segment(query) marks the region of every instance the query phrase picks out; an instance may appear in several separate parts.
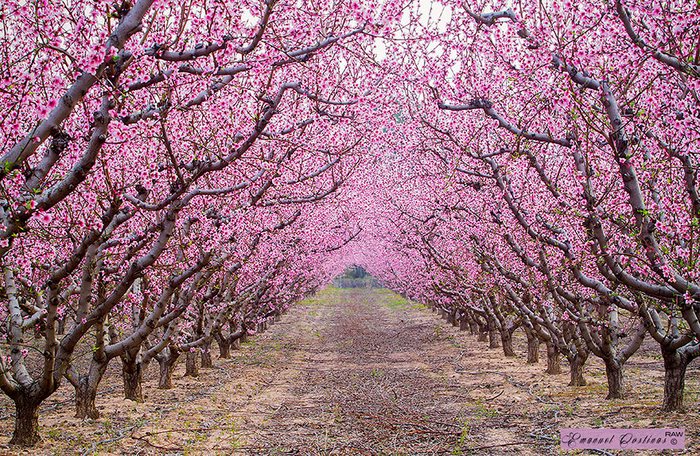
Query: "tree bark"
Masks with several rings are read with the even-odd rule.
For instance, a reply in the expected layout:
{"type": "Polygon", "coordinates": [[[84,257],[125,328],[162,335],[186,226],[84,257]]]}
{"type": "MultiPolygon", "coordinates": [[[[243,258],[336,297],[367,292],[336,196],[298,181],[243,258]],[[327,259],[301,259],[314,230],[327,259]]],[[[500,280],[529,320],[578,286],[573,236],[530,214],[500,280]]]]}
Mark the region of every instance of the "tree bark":
{"type": "Polygon", "coordinates": [[[479,326],[477,322],[472,319],[470,320],[469,321],[469,325],[470,333],[471,335],[475,335],[479,334],[479,326]]]}
{"type": "Polygon", "coordinates": [[[179,352],[171,348],[168,348],[168,353],[161,357],[156,358],[159,364],[160,370],[158,389],[172,389],[172,378],[176,361],[179,357],[179,352]]]}
{"type": "Polygon", "coordinates": [[[210,343],[206,344],[205,344],[201,351],[201,367],[204,368],[212,368],[213,366],[213,362],[210,349],[211,349],[211,344],[210,343]]]}
{"type": "Polygon", "coordinates": [[[604,359],[608,384],[608,394],[606,399],[624,399],[623,369],[621,364],[615,360],[606,360],[604,359]]]}
{"type": "Polygon", "coordinates": [[[185,372],[184,376],[186,377],[188,376],[197,377],[199,376],[199,372],[197,364],[197,351],[187,351],[186,354],[185,372]]]}
{"type": "Polygon", "coordinates": [[[584,367],[587,357],[585,358],[578,354],[569,359],[570,367],[570,381],[569,386],[586,386],[587,383],[583,375],[584,367]]]}
{"type": "Polygon", "coordinates": [[[122,375],[124,387],[124,398],[130,400],[140,403],[144,402],[142,386],[142,368],[141,363],[136,361],[136,359],[132,359],[126,360],[122,357],[122,375]]]}
{"type": "Polygon", "coordinates": [[[560,353],[556,346],[552,343],[546,343],[547,351],[547,366],[546,373],[552,375],[561,374],[560,357],[560,353]]]}
{"type": "Polygon", "coordinates": [[[75,389],[76,399],[75,405],[76,407],[76,412],[75,417],[81,419],[98,419],[100,415],[95,404],[97,389],[90,386],[86,378],[81,378],[80,385],[75,389]]]}
{"type": "Polygon", "coordinates": [[[516,357],[513,347],[512,337],[512,333],[509,329],[504,329],[500,331],[502,347],[503,347],[504,356],[509,357],[516,357]]]}
{"type": "Polygon", "coordinates": [[[219,348],[219,358],[224,359],[229,359],[231,355],[230,354],[230,346],[231,344],[229,338],[225,337],[219,332],[214,335],[216,341],[219,348]]]}
{"type": "Polygon", "coordinates": [[[12,438],[9,443],[15,445],[30,447],[35,445],[42,440],[38,431],[38,414],[40,402],[35,401],[29,398],[23,393],[19,393],[20,395],[14,400],[15,404],[15,425],[12,438]]]}
{"type": "Polygon", "coordinates": [[[527,364],[537,364],[539,360],[539,351],[540,341],[537,337],[532,330],[526,328],[525,330],[527,338],[527,364]]]}
{"type": "Polygon", "coordinates": [[[488,341],[488,336],[489,332],[487,327],[484,325],[479,325],[479,332],[477,340],[480,342],[484,342],[488,341]]]}
{"type": "Polygon", "coordinates": [[[465,331],[469,329],[469,324],[465,317],[463,315],[462,318],[459,319],[459,327],[460,331],[465,331]]]}
{"type": "Polygon", "coordinates": [[[683,402],[684,386],[686,371],[689,361],[686,356],[681,353],[677,350],[666,350],[662,348],[662,353],[664,361],[665,374],[663,408],[664,411],[679,411],[683,409],[683,402]]]}
{"type": "Polygon", "coordinates": [[[491,321],[488,326],[488,328],[489,348],[499,348],[500,346],[499,339],[498,334],[497,336],[498,331],[495,324],[491,321]]]}
{"type": "Polygon", "coordinates": [[[90,365],[88,374],[80,378],[78,384],[75,388],[75,402],[76,412],[75,417],[81,419],[98,419],[100,415],[95,403],[97,392],[100,382],[103,377],[108,365],[109,359],[104,359],[99,361],[93,360],[90,365]]]}

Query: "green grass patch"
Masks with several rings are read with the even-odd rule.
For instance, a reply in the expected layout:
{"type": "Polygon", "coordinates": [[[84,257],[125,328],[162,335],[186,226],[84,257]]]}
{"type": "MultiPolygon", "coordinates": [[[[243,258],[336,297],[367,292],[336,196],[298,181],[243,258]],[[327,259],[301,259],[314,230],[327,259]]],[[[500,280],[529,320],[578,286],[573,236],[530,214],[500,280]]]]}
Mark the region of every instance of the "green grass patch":
{"type": "Polygon", "coordinates": [[[306,298],[300,301],[299,304],[309,306],[319,306],[323,305],[334,304],[338,300],[337,298],[342,294],[343,290],[332,285],[330,285],[320,290],[313,295],[306,298]]]}
{"type": "Polygon", "coordinates": [[[388,289],[383,288],[375,290],[375,293],[382,304],[390,309],[395,310],[403,310],[409,308],[415,308],[416,305],[421,306],[421,304],[408,300],[396,293],[388,289]]]}

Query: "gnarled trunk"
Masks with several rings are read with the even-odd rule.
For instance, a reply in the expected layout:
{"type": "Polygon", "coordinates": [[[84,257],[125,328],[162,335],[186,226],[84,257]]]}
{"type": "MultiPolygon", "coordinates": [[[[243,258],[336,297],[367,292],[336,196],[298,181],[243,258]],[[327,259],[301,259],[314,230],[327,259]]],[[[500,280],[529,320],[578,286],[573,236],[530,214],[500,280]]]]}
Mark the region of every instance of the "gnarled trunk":
{"type": "Polygon", "coordinates": [[[197,364],[197,351],[187,351],[186,354],[185,372],[184,376],[186,377],[188,376],[197,377],[199,376],[199,372],[197,364]]]}
{"type": "Polygon", "coordinates": [[[488,341],[488,337],[489,333],[488,327],[485,325],[479,325],[479,332],[478,336],[477,341],[482,342],[484,342],[488,341]]]}
{"type": "Polygon", "coordinates": [[[448,314],[448,318],[447,319],[448,323],[454,326],[458,326],[458,322],[456,318],[456,314],[454,311],[450,311],[448,314]]]}
{"type": "Polygon", "coordinates": [[[75,390],[76,397],[75,402],[76,412],[75,417],[81,419],[89,418],[90,419],[98,419],[100,415],[96,407],[95,402],[97,391],[97,387],[89,384],[87,376],[86,378],[81,378],[79,386],[75,390]]]}
{"type": "Polygon", "coordinates": [[[583,375],[584,367],[587,357],[577,354],[569,358],[570,370],[570,381],[569,386],[586,386],[587,383],[583,375]]]}
{"type": "Polygon", "coordinates": [[[473,319],[468,320],[469,322],[470,335],[475,335],[479,334],[479,326],[477,322],[472,318],[473,319]]]}
{"type": "Polygon", "coordinates": [[[527,338],[527,364],[534,364],[538,363],[539,359],[539,351],[540,341],[534,333],[534,331],[526,328],[525,330],[527,338]]]}
{"type": "Polygon", "coordinates": [[[42,440],[38,431],[38,412],[41,401],[37,401],[33,400],[22,393],[19,394],[21,395],[14,399],[15,407],[15,424],[12,438],[9,443],[15,445],[30,447],[35,445],[42,440]]]}
{"type": "Polygon", "coordinates": [[[499,348],[500,346],[499,340],[498,331],[495,324],[491,323],[488,326],[488,328],[489,348],[499,348]]]}
{"type": "Polygon", "coordinates": [[[513,347],[512,338],[512,331],[508,329],[504,329],[500,331],[502,347],[503,347],[504,356],[509,357],[516,357],[513,347]]]}
{"type": "Polygon", "coordinates": [[[219,358],[226,359],[230,358],[230,346],[231,344],[229,338],[225,337],[218,331],[214,336],[216,341],[219,348],[219,358]]]}
{"type": "Polygon", "coordinates": [[[684,385],[686,372],[689,361],[685,355],[676,350],[664,350],[662,347],[662,353],[664,361],[665,374],[664,383],[664,388],[663,411],[678,411],[683,409],[683,403],[684,385]]]}
{"type": "Polygon", "coordinates": [[[546,373],[552,375],[561,374],[560,357],[560,353],[557,347],[552,343],[546,343],[547,353],[547,366],[546,373]]]}
{"type": "Polygon", "coordinates": [[[608,385],[608,394],[606,399],[623,399],[624,397],[623,370],[622,365],[614,359],[604,359],[606,370],[606,374],[608,385]]]}
{"type": "Polygon", "coordinates": [[[179,351],[172,348],[167,348],[167,353],[164,354],[156,358],[159,364],[160,370],[158,389],[172,389],[172,378],[176,362],[180,355],[179,351]]]}
{"type": "Polygon", "coordinates": [[[211,343],[206,343],[203,347],[201,351],[201,367],[204,368],[212,368],[213,366],[213,362],[210,349],[211,347],[211,343]]]}
{"type": "Polygon", "coordinates": [[[142,386],[142,368],[141,363],[134,358],[127,358],[122,357],[122,374],[124,389],[124,398],[130,400],[140,403],[144,402],[142,386]]]}
{"type": "Polygon", "coordinates": [[[459,320],[459,327],[460,331],[465,331],[469,329],[469,324],[465,317],[463,315],[459,320]]]}
{"type": "Polygon", "coordinates": [[[97,392],[100,382],[103,377],[108,365],[109,359],[104,358],[99,360],[93,359],[90,365],[89,370],[87,375],[79,378],[75,391],[75,402],[76,412],[75,417],[82,419],[88,418],[93,419],[99,418],[100,414],[96,407],[95,402],[97,392]]]}

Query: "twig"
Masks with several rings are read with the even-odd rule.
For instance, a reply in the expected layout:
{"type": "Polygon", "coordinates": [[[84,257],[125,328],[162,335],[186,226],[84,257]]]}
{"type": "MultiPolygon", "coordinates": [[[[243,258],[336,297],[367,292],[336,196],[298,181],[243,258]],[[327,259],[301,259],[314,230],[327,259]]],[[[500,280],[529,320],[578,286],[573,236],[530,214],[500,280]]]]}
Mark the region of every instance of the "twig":
{"type": "Polygon", "coordinates": [[[155,444],[151,442],[145,437],[143,437],[131,435],[131,439],[139,440],[144,442],[148,445],[154,448],[167,451],[182,451],[182,447],[165,447],[155,444]]]}
{"type": "Polygon", "coordinates": [[[99,446],[106,444],[115,442],[121,440],[127,436],[127,432],[135,430],[136,428],[144,426],[147,422],[140,424],[136,424],[130,427],[122,429],[118,431],[118,436],[108,439],[93,443],[89,449],[85,450],[82,454],[82,456],[86,456],[93,453],[99,446]]]}
{"type": "Polygon", "coordinates": [[[530,432],[529,437],[533,438],[537,440],[545,440],[554,442],[558,441],[556,439],[545,435],[531,433],[530,432]]]}
{"type": "Polygon", "coordinates": [[[486,402],[491,401],[499,397],[503,394],[505,390],[502,390],[501,392],[494,396],[485,400],[488,401],[486,402]]]}
{"type": "Polygon", "coordinates": [[[589,450],[595,453],[600,454],[601,454],[605,456],[615,456],[615,455],[611,453],[604,450],[598,449],[591,449],[589,450]]]}
{"type": "Polygon", "coordinates": [[[135,436],[132,431],[131,438],[142,441],[151,446],[158,449],[169,451],[180,451],[183,449],[179,447],[164,447],[153,443],[146,438],[148,437],[166,433],[177,432],[198,432],[214,430],[218,429],[222,429],[222,427],[207,427],[209,428],[170,429],[158,431],[148,432],[141,436],[135,436]]]}
{"type": "Polygon", "coordinates": [[[497,444],[485,446],[464,448],[464,450],[469,451],[481,450],[495,448],[500,447],[520,445],[545,445],[541,442],[526,442],[522,441],[520,442],[513,442],[501,444],[497,444]]]}

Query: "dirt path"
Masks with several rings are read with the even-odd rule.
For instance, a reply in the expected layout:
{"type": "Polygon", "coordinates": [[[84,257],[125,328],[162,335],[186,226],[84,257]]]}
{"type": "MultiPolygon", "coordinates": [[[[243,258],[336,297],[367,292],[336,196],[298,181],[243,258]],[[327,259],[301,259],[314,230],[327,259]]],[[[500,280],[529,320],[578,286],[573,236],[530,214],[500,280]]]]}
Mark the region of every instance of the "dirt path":
{"type": "Polygon", "coordinates": [[[294,309],[268,332],[254,339],[253,346],[243,347],[245,368],[212,398],[204,398],[191,404],[197,413],[212,413],[212,420],[221,422],[221,417],[226,416],[236,443],[231,445],[230,433],[209,434],[199,450],[233,450],[245,454],[446,454],[459,450],[470,432],[469,411],[463,406],[470,398],[459,383],[454,381],[458,351],[450,339],[440,335],[445,325],[423,307],[402,300],[392,293],[374,290],[330,290],[294,309]]]}
{"type": "MultiPolygon", "coordinates": [[[[686,415],[663,415],[659,411],[662,369],[654,348],[632,358],[627,370],[630,395],[626,401],[604,401],[605,379],[601,363],[591,359],[586,371],[588,387],[570,388],[565,364],[561,375],[544,375],[544,362],[527,366],[522,358],[505,358],[500,349],[490,349],[474,337],[449,325],[425,307],[404,300],[387,290],[328,289],[295,307],[266,332],[252,338],[229,360],[216,360],[216,368],[204,370],[198,379],[182,378],[183,367],[179,365],[173,390],[156,390],[155,368],[151,368],[145,386],[146,404],[136,404],[122,399],[117,362],[105,379],[98,404],[103,416],[97,421],[81,421],[72,418],[72,391],[64,385],[45,405],[40,420],[44,441],[38,448],[25,454],[221,454],[259,455],[441,454],[511,454],[526,455],[559,454],[555,440],[559,427],[685,427],[688,431],[688,454],[696,454],[700,419],[696,413],[699,390],[697,365],[688,370],[687,401],[695,410],[686,415]]],[[[10,404],[5,400],[0,411],[0,431],[8,442],[12,425],[10,404]]],[[[516,338],[516,352],[525,353],[523,338],[516,338]]]]}

